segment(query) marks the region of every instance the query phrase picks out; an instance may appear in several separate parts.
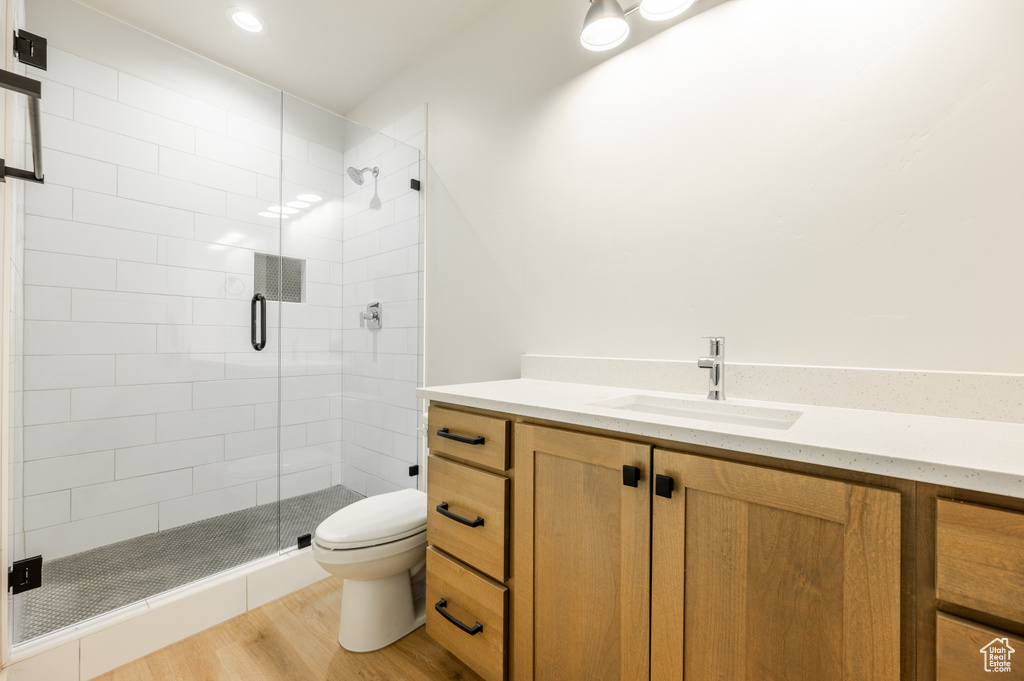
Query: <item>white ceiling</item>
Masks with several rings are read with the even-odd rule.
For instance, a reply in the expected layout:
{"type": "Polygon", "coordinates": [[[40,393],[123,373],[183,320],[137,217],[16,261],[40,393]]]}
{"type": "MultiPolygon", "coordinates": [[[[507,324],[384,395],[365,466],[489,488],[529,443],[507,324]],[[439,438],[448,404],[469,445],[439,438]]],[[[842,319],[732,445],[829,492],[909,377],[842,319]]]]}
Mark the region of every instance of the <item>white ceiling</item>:
{"type": "Polygon", "coordinates": [[[311,102],[343,114],[422,55],[486,12],[496,0],[79,0],[86,5],[311,102]],[[226,14],[230,7],[239,7],[258,14],[268,27],[262,34],[249,34],[234,26],[226,14]]]}

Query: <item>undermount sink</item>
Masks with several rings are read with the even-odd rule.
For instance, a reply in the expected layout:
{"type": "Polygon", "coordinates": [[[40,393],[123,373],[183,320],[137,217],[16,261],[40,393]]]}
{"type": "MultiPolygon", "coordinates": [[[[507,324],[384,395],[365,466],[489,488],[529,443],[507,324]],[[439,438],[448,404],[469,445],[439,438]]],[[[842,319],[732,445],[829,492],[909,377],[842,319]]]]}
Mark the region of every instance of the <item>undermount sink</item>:
{"type": "Polygon", "coordinates": [[[660,397],[644,395],[629,395],[621,397],[594,402],[591,406],[657,415],[783,430],[790,428],[803,413],[798,411],[740,405],[723,402],[685,398],[660,397]]]}

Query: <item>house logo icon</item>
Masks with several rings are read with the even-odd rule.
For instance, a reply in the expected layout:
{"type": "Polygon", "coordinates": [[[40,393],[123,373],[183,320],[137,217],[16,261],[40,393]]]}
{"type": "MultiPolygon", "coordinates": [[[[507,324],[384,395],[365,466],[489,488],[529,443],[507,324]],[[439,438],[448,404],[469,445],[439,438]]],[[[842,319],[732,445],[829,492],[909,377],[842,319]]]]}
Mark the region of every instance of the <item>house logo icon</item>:
{"type": "Polygon", "coordinates": [[[1009,642],[1007,638],[996,638],[979,650],[984,656],[984,672],[1011,672],[1011,663],[1010,656],[1016,651],[1010,647],[1009,642]]]}

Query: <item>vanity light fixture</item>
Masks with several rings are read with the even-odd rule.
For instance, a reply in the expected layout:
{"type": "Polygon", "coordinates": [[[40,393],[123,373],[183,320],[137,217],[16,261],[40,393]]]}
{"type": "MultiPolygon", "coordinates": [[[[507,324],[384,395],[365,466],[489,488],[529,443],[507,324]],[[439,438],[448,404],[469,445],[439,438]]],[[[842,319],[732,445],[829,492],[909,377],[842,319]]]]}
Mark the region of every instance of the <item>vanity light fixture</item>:
{"type": "Polygon", "coordinates": [[[622,44],[629,35],[629,26],[625,18],[625,13],[617,0],[592,0],[591,5],[586,14],[582,30],[580,34],[580,42],[583,47],[592,51],[604,51],[612,49],[622,44]]]}
{"type": "Polygon", "coordinates": [[[254,13],[235,7],[229,9],[227,13],[229,17],[235,25],[244,30],[251,33],[258,33],[264,31],[264,22],[254,13]]]}
{"type": "Polygon", "coordinates": [[[643,18],[654,21],[662,21],[672,18],[681,14],[694,4],[694,0],[641,0],[639,7],[639,12],[643,18]]]}
{"type": "Polygon", "coordinates": [[[663,21],[680,15],[693,5],[694,0],[641,0],[624,11],[617,0],[591,0],[591,5],[586,14],[580,36],[580,42],[583,47],[592,51],[606,51],[621,45],[629,35],[629,26],[625,17],[638,11],[646,19],[654,21],[663,21]]]}

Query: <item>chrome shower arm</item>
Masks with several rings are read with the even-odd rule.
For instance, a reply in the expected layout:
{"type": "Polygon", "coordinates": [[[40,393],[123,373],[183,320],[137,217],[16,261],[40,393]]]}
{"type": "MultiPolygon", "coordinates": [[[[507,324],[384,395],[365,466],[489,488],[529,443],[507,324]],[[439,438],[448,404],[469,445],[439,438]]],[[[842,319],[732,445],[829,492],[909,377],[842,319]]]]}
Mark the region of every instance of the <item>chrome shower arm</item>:
{"type": "Polygon", "coordinates": [[[0,182],[4,181],[6,177],[10,177],[40,183],[44,182],[42,159],[42,153],[40,115],[41,83],[36,80],[4,70],[0,68],[0,87],[25,95],[29,98],[29,122],[32,141],[33,171],[29,171],[6,166],[4,160],[0,158],[0,182]]]}

